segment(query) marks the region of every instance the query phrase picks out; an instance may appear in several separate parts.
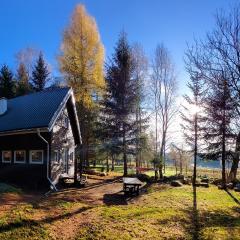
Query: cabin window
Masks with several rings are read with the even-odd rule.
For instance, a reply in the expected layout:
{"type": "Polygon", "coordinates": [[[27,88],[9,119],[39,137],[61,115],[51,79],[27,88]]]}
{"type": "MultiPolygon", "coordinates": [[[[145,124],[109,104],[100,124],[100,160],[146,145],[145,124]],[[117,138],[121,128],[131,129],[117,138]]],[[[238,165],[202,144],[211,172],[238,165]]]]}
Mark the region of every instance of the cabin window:
{"type": "Polygon", "coordinates": [[[71,152],[69,157],[70,163],[73,163],[74,161],[74,152],[71,152]]]}
{"type": "Polygon", "coordinates": [[[14,151],[14,163],[25,163],[26,161],[26,151],[22,150],[16,150],[18,151],[14,151]]]}
{"type": "Polygon", "coordinates": [[[12,152],[10,151],[2,151],[2,162],[5,163],[11,163],[12,159],[12,152]]]}
{"type": "Polygon", "coordinates": [[[43,155],[43,150],[31,150],[30,153],[30,163],[33,164],[43,164],[43,157],[44,153],[43,155]]]}
{"type": "Polygon", "coordinates": [[[65,163],[67,162],[69,158],[68,159],[68,154],[69,150],[66,148],[64,148],[62,154],[62,158],[65,163]]]}

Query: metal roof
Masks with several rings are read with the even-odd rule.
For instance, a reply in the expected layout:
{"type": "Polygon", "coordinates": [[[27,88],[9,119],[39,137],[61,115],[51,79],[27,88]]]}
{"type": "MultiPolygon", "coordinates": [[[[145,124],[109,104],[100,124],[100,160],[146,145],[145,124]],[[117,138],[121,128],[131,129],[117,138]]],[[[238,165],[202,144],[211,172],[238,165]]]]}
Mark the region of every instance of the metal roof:
{"type": "Polygon", "coordinates": [[[41,92],[38,92],[23,96],[7,100],[8,108],[6,113],[0,116],[0,133],[13,131],[26,130],[38,128],[49,128],[52,121],[62,103],[68,96],[70,92],[70,88],[66,87],[67,88],[62,88],[48,89],[41,92]]]}

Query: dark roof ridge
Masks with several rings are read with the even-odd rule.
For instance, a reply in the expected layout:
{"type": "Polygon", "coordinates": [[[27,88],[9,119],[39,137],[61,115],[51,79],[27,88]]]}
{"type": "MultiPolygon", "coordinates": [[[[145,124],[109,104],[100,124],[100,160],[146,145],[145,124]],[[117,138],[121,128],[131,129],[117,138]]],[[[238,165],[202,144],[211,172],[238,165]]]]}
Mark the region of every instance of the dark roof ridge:
{"type": "Polygon", "coordinates": [[[51,87],[47,88],[41,91],[35,92],[31,92],[27,94],[20,96],[19,96],[12,98],[9,99],[5,98],[6,99],[9,101],[17,99],[28,96],[40,94],[53,91],[65,89],[69,89],[70,91],[71,87],[67,86],[63,86],[65,87],[53,87],[55,88],[51,87]]]}

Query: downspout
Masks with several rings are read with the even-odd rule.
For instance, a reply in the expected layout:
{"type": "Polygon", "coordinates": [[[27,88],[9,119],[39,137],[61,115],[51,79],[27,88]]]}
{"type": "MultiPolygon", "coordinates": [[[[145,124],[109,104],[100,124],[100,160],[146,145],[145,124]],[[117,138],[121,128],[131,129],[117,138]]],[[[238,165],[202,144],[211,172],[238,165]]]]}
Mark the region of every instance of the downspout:
{"type": "Polygon", "coordinates": [[[58,191],[55,185],[49,177],[49,154],[50,152],[49,143],[41,134],[39,129],[37,129],[37,133],[40,138],[47,144],[47,180],[48,180],[50,184],[53,189],[53,190],[58,191]]]}

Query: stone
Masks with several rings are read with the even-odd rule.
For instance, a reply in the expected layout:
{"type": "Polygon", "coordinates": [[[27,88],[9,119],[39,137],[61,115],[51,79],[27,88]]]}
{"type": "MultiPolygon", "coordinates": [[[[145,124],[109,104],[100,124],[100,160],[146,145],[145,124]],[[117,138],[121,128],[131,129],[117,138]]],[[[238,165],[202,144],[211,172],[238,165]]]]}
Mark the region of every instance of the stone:
{"type": "Polygon", "coordinates": [[[190,185],[191,183],[191,179],[187,178],[183,178],[185,179],[181,179],[183,180],[181,181],[183,184],[190,185]]]}
{"type": "Polygon", "coordinates": [[[223,182],[222,181],[221,179],[214,179],[212,182],[213,184],[218,186],[219,185],[223,182]]]}
{"type": "Polygon", "coordinates": [[[175,180],[171,182],[171,186],[177,187],[181,187],[182,185],[183,184],[179,181],[175,180]]]}
{"type": "Polygon", "coordinates": [[[202,178],[201,177],[201,182],[204,183],[209,183],[209,179],[206,177],[202,178]]]}
{"type": "Polygon", "coordinates": [[[107,176],[107,173],[106,172],[102,172],[97,174],[100,176],[107,176]]]}
{"type": "Polygon", "coordinates": [[[228,189],[233,189],[234,188],[234,184],[231,182],[226,185],[228,189]]]}
{"type": "Polygon", "coordinates": [[[208,188],[209,186],[209,184],[205,182],[200,183],[200,186],[203,187],[204,187],[208,188]]]}
{"type": "Polygon", "coordinates": [[[195,186],[198,187],[204,187],[208,188],[209,186],[209,184],[208,183],[200,182],[198,183],[196,183],[195,186]]]}
{"type": "Polygon", "coordinates": [[[240,183],[236,184],[236,185],[234,189],[236,192],[240,192],[240,183]]]}

